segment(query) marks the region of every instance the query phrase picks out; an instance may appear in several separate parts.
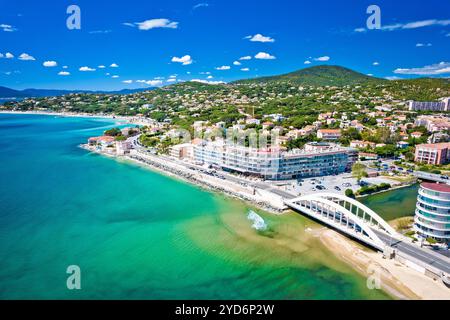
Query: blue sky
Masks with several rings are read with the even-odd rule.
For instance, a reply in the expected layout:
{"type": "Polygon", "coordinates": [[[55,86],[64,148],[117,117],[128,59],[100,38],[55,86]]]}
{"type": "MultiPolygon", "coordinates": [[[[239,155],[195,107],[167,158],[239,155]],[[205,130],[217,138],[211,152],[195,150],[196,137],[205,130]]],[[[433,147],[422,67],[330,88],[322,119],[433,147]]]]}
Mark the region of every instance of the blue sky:
{"type": "Polygon", "coordinates": [[[325,1],[247,0],[166,0],[162,1],[50,0],[31,1],[17,0],[0,0],[0,85],[15,88],[96,89],[109,90],[171,84],[178,81],[195,80],[216,82],[284,73],[311,66],[323,64],[339,65],[379,77],[404,78],[425,76],[450,77],[450,1],[434,0],[421,1],[359,0],[325,1]],[[69,30],[66,25],[68,5],[77,4],[81,10],[81,30],[69,30]],[[377,4],[381,10],[381,30],[367,30],[367,6],[377,4]]]}

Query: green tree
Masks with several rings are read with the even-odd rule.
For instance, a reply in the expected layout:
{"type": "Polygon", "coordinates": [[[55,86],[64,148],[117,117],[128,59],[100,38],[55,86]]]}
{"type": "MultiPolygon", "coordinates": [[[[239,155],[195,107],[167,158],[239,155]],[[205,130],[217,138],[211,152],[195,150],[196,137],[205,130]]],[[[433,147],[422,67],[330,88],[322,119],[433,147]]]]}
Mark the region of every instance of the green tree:
{"type": "Polygon", "coordinates": [[[360,182],[362,178],[367,177],[368,175],[366,171],[367,167],[363,164],[359,163],[355,163],[352,167],[352,176],[357,179],[358,183],[360,182]]]}
{"type": "Polygon", "coordinates": [[[355,195],[352,189],[346,189],[345,191],[345,195],[348,197],[353,198],[355,198],[355,195]]]}
{"type": "Polygon", "coordinates": [[[107,136],[117,136],[122,135],[121,130],[118,128],[114,128],[107,130],[103,133],[107,136]]]}

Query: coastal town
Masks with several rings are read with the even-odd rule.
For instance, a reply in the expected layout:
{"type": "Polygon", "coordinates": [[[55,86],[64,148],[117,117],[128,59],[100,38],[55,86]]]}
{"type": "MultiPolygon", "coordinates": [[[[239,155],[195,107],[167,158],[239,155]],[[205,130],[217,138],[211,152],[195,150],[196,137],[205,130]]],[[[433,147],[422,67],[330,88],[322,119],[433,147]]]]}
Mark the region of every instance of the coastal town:
{"type": "MultiPolygon", "coordinates": [[[[106,117],[117,120],[120,125],[105,131],[103,135],[91,137],[80,146],[90,151],[135,162],[167,175],[246,201],[266,211],[280,215],[292,209],[291,201],[318,194],[334,194],[353,199],[413,185],[424,181],[419,192],[415,217],[393,222],[403,244],[417,257],[425,253],[430,255],[427,261],[401,256],[402,247],[396,248],[400,260],[445,286],[449,281],[446,275],[448,271],[450,230],[447,200],[450,189],[450,97],[448,84],[437,81],[427,85],[419,94],[415,91],[417,84],[398,83],[368,84],[361,86],[300,86],[283,82],[243,83],[212,85],[196,82],[189,82],[127,95],[99,95],[77,94],[45,98],[32,98],[4,103],[0,108],[3,113],[47,114],[61,116],[106,117]],[[433,269],[427,268],[434,259],[443,263],[443,268],[433,269]],[[425,101],[412,100],[407,97],[429,98],[425,101]],[[403,91],[392,90],[403,85],[403,91]],[[369,95],[375,91],[381,93],[376,96],[369,95]]],[[[383,257],[393,255],[382,249],[383,257]]]]}

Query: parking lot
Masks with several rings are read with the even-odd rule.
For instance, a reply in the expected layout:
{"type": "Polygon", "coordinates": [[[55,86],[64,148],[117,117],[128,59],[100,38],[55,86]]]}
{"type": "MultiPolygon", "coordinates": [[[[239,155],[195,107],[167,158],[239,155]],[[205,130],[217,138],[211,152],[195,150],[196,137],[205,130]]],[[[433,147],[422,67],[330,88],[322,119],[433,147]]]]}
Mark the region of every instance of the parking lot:
{"type": "MultiPolygon", "coordinates": [[[[357,183],[357,179],[353,178],[350,172],[338,175],[303,179],[286,181],[271,182],[265,181],[280,189],[297,195],[305,195],[317,192],[331,192],[344,194],[346,189],[351,189],[355,192],[362,187],[357,183]]],[[[375,184],[388,183],[392,185],[396,182],[388,178],[379,176],[380,177],[366,178],[361,180],[369,184],[375,184]]]]}

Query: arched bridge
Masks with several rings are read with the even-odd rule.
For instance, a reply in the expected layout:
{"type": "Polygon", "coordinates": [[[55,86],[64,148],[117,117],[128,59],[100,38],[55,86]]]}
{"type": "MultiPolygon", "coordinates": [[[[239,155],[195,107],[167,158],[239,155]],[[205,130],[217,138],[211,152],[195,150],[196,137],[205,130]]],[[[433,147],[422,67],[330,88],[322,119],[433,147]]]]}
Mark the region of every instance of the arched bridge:
{"type": "Polygon", "coordinates": [[[381,240],[377,234],[385,234],[395,239],[398,234],[387,222],[372,210],[358,201],[340,194],[328,193],[317,193],[309,195],[302,196],[285,201],[285,204],[292,209],[303,213],[375,248],[379,250],[383,251],[387,244],[381,240]]]}

